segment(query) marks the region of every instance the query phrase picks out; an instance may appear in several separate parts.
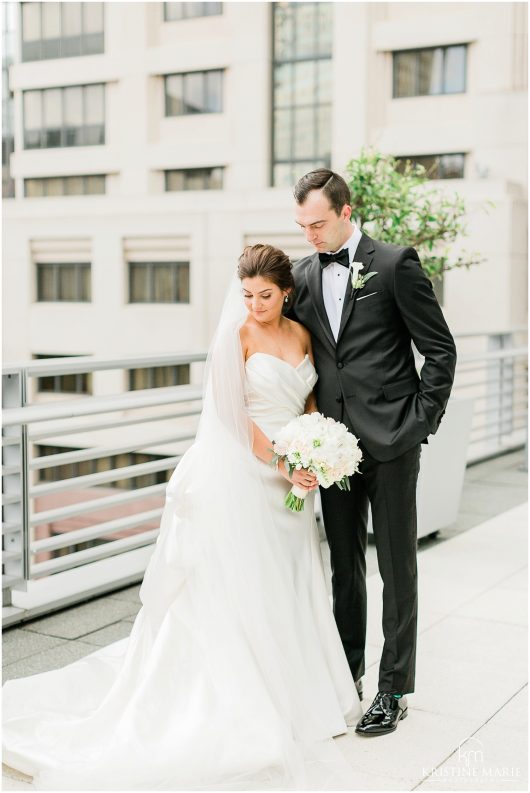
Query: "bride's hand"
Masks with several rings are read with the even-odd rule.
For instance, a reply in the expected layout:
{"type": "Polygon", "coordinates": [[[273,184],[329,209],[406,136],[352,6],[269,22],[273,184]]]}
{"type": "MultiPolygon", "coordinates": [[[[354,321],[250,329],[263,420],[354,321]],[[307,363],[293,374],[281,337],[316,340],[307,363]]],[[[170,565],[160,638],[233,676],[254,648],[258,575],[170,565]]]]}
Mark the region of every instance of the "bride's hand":
{"type": "Polygon", "coordinates": [[[310,491],[318,488],[318,481],[316,475],[306,469],[294,470],[291,477],[289,475],[288,468],[287,468],[283,459],[278,463],[278,470],[282,475],[285,478],[292,484],[307,490],[310,491]]]}

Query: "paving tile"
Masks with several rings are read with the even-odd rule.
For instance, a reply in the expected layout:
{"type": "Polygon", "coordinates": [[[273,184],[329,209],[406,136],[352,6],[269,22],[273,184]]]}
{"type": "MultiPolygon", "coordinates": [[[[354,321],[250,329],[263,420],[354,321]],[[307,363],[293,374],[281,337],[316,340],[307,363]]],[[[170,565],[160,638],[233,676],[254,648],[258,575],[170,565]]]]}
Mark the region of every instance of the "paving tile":
{"type": "Polygon", "coordinates": [[[107,599],[120,600],[135,603],[141,603],[139,596],[139,591],[141,586],[141,582],[123,589],[115,591],[107,595],[107,599]]]}
{"type": "Polygon", "coordinates": [[[496,586],[471,600],[457,611],[460,616],[511,623],[524,626],[528,625],[528,599],[527,592],[522,589],[512,589],[496,586]]]}
{"type": "Polygon", "coordinates": [[[499,588],[522,589],[528,592],[528,568],[525,566],[517,572],[505,578],[497,585],[499,588]]]}
{"type": "Polygon", "coordinates": [[[495,487],[490,484],[484,483],[482,479],[480,483],[476,482],[469,482],[463,490],[460,509],[463,511],[477,513],[486,516],[498,514],[505,511],[515,504],[519,504],[525,502],[527,497],[522,488],[506,485],[499,487],[495,487]]]}
{"type": "Polygon", "coordinates": [[[101,646],[105,646],[115,641],[120,640],[129,636],[132,628],[131,622],[124,621],[120,621],[83,636],[81,640],[86,643],[101,646]]]}
{"type": "Polygon", "coordinates": [[[422,784],[421,789],[433,788],[439,790],[528,790],[527,758],[528,738],[526,730],[516,730],[495,726],[491,720],[483,726],[459,746],[451,756],[434,770],[430,778],[422,784]]]}
{"type": "Polygon", "coordinates": [[[490,721],[494,726],[502,728],[504,726],[514,729],[522,729],[527,732],[528,726],[528,685],[526,685],[503,705],[503,707],[494,714],[490,721]]]}
{"type": "MultiPolygon", "coordinates": [[[[473,721],[435,714],[411,709],[407,717],[400,722],[396,731],[388,735],[371,738],[359,736],[350,728],[342,751],[354,769],[368,774],[375,773],[380,777],[406,782],[410,789],[423,780],[433,765],[437,765],[441,759],[452,753],[461,741],[465,740],[476,729],[473,721]]],[[[335,739],[339,743],[344,739],[335,739]]]]}
{"type": "Polygon", "coordinates": [[[2,630],[2,667],[26,657],[64,643],[64,639],[57,638],[31,632],[17,627],[2,630]]]}
{"type": "Polygon", "coordinates": [[[3,682],[7,680],[40,673],[54,669],[57,669],[84,657],[94,651],[94,646],[87,643],[72,641],[67,641],[58,646],[52,648],[43,652],[32,655],[8,665],[3,668],[2,672],[3,682]]]}
{"type": "Polygon", "coordinates": [[[128,601],[122,601],[105,597],[96,599],[78,606],[61,611],[49,616],[32,621],[24,626],[23,630],[69,639],[75,639],[116,622],[123,618],[135,613],[138,609],[137,605],[128,601]]]}

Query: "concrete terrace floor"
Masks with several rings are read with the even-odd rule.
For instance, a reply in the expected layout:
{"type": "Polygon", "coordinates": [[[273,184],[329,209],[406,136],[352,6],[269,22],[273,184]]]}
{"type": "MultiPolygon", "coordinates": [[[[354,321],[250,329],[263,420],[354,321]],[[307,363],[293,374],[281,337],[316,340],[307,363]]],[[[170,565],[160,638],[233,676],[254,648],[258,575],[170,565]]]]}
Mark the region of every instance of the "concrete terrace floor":
{"type": "MultiPolygon", "coordinates": [[[[528,674],[527,655],[527,477],[524,452],[518,451],[467,468],[459,518],[452,526],[420,542],[418,557],[419,585],[419,618],[416,692],[408,696],[409,714],[394,734],[370,740],[356,735],[353,729],[335,740],[352,767],[355,781],[351,790],[528,790],[527,755],[528,674]]],[[[109,643],[127,637],[141,605],[138,595],[139,584],[3,631],[2,652],[3,680],[61,667],[109,643]]],[[[383,642],[381,627],[381,583],[373,544],[368,547],[368,599],[369,605],[364,707],[368,707],[376,692],[379,659],[383,642]]],[[[4,766],[2,783],[5,790],[33,788],[23,776],[4,766]]],[[[321,547],[327,567],[327,546],[321,547]]]]}

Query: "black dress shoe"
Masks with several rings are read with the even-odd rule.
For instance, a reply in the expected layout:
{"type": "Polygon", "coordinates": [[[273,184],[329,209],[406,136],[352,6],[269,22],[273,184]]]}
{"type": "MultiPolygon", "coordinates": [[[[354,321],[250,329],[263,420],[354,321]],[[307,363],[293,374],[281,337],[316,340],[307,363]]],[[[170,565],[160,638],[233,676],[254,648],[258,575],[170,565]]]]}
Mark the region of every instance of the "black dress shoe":
{"type": "Polygon", "coordinates": [[[364,715],[357,724],[355,732],[361,735],[369,736],[386,734],[396,730],[398,721],[407,716],[407,702],[406,697],[396,698],[391,693],[385,692],[378,692],[372,703],[364,715]]]}
{"type": "Polygon", "coordinates": [[[359,681],[355,681],[355,685],[359,698],[360,701],[364,700],[363,699],[363,686],[362,679],[357,680],[359,681]]]}

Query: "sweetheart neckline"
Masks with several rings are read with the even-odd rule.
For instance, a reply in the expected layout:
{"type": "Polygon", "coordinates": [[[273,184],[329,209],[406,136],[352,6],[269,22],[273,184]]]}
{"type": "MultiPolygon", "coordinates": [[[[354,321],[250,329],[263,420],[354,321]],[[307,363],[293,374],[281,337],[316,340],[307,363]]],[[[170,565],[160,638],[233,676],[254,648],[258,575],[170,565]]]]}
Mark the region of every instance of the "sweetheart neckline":
{"type": "Polygon", "coordinates": [[[294,366],[287,361],[277,356],[264,352],[256,351],[258,352],[253,353],[249,356],[245,362],[245,366],[251,358],[256,355],[265,355],[275,359],[282,362],[294,370],[298,370],[302,365],[309,357],[307,353],[302,360],[298,365],[294,366]]]}

